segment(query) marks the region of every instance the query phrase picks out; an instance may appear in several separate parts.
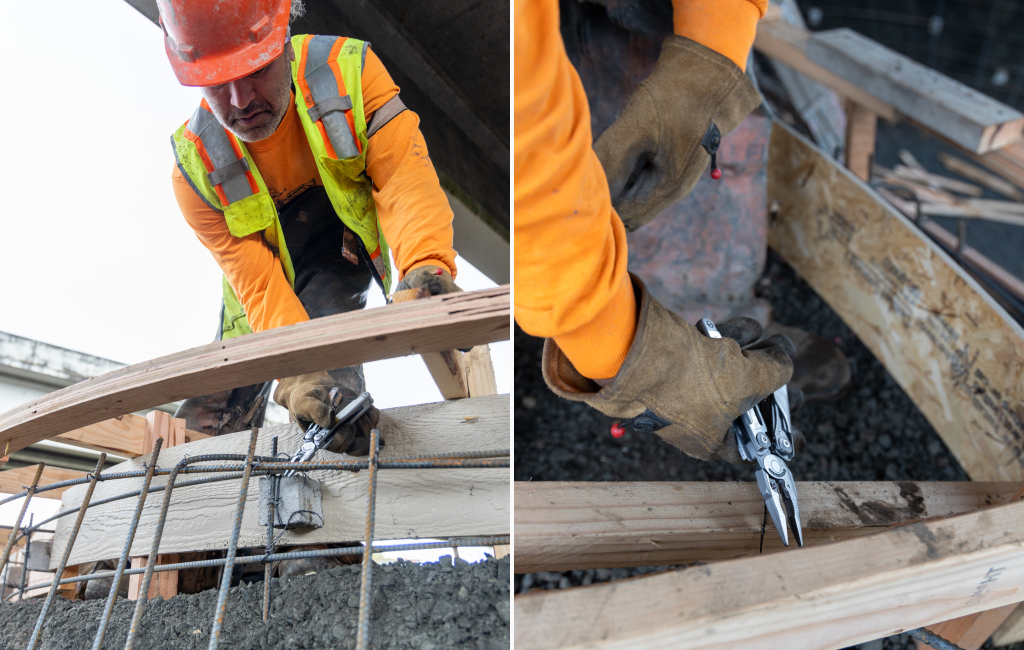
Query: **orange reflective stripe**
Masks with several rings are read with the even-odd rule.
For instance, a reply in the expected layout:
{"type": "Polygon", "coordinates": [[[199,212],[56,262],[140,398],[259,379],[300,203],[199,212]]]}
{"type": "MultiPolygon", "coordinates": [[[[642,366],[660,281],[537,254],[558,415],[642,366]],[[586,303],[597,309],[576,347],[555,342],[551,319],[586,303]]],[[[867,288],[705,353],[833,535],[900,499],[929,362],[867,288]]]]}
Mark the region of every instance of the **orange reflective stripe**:
{"type": "MultiPolygon", "coordinates": [[[[194,143],[196,150],[208,172],[212,172],[215,168],[206,150],[201,138],[186,127],[183,133],[185,138],[194,143]]],[[[222,206],[227,205],[228,201],[220,185],[215,185],[213,188],[222,206]]]]}
{"type": "MultiPolygon", "coordinates": [[[[342,74],[338,64],[338,59],[342,47],[348,39],[347,37],[339,37],[331,50],[328,62],[337,82],[340,97],[348,94],[342,74]]],[[[346,120],[352,133],[356,134],[356,129],[354,116],[354,112],[351,108],[345,112],[346,120]]],[[[358,138],[354,138],[358,152],[362,154],[362,148],[361,143],[358,138]]]]}
{"type": "MultiPolygon", "coordinates": [[[[258,194],[260,190],[250,169],[245,172],[246,178],[253,194],[258,194]]],[[[228,137],[233,150],[239,159],[244,159],[243,153],[235,137],[228,137]]]]}

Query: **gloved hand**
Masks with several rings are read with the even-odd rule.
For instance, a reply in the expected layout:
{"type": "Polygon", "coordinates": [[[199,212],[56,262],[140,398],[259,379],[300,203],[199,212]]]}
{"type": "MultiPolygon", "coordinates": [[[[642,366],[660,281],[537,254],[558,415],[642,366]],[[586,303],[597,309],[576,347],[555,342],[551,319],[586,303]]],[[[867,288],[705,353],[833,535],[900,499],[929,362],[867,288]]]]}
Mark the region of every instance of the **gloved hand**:
{"type": "MultiPolygon", "coordinates": [[[[274,395],[274,400],[286,408],[303,430],[307,429],[311,423],[315,422],[322,427],[329,428],[333,423],[333,413],[358,397],[352,390],[341,385],[326,372],[322,371],[281,379],[274,395]],[[329,397],[333,388],[338,389],[333,405],[329,397]]],[[[339,429],[327,449],[336,453],[347,453],[353,455],[366,455],[369,451],[370,430],[378,424],[379,410],[373,406],[355,422],[339,429]]]]}
{"type": "Polygon", "coordinates": [[[726,57],[690,39],[674,35],[666,38],[654,70],[633,93],[617,120],[603,133],[594,146],[608,179],[613,205],[629,231],[635,230],[690,192],[707,166],[711,155],[700,145],[706,136],[717,152],[718,140],[711,128],[714,123],[721,136],[733,130],[761,101],[758,91],[736,64],[726,57]]]}
{"type": "Polygon", "coordinates": [[[736,463],[741,462],[738,453],[728,434],[733,421],[787,381],[792,373],[792,344],[782,335],[760,341],[761,326],[751,319],[734,319],[717,326],[725,338],[712,340],[653,299],[639,278],[631,277],[640,302],[638,325],[634,340],[623,364],[611,383],[603,388],[580,374],[551,338],[545,342],[542,365],[545,381],[555,393],[570,400],[581,401],[610,416],[624,419],[632,418],[648,411],[666,424],[655,433],[689,455],[702,460],[717,458],[736,463]]]}
{"type": "Polygon", "coordinates": [[[426,288],[431,295],[437,295],[463,291],[454,282],[449,270],[433,265],[425,265],[414,269],[407,273],[397,287],[396,291],[415,289],[421,287],[426,288]]]}

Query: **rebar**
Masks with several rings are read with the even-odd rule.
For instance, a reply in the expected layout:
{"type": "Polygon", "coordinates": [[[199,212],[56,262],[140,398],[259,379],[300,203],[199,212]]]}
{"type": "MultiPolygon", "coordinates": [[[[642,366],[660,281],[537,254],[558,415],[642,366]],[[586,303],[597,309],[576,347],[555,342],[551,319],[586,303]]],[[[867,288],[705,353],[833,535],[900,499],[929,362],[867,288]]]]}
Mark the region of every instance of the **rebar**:
{"type": "Polygon", "coordinates": [[[252,470],[258,436],[258,428],[253,428],[243,477],[236,508],[234,525],[228,548],[226,561],[223,574],[209,646],[209,650],[217,649],[225,615],[227,599],[236,555],[247,493],[252,470]]]}
{"type": "MultiPolygon", "coordinates": [[[[270,497],[268,505],[266,555],[272,555],[275,548],[275,542],[273,533],[276,513],[276,506],[279,495],[279,480],[277,476],[270,476],[270,497]]],[[[265,562],[264,578],[263,610],[262,615],[265,622],[269,620],[269,603],[272,562],[265,562]]],[[[278,449],[278,436],[273,436],[271,442],[271,455],[276,457],[278,449]]]]}
{"type": "Polygon", "coordinates": [[[25,537],[25,548],[22,560],[22,568],[19,586],[18,600],[22,601],[26,591],[26,587],[28,568],[31,552],[31,530],[34,519],[34,513],[30,513],[30,517],[27,531],[25,537]]]}
{"type": "Polygon", "coordinates": [[[363,552],[357,634],[357,650],[366,650],[369,643],[369,604],[370,598],[375,508],[375,499],[376,477],[379,453],[379,431],[376,427],[371,430],[370,451],[370,462],[368,470],[367,511],[365,530],[365,546],[363,552]]]}
{"type": "Polygon", "coordinates": [[[906,632],[913,638],[927,644],[936,650],[965,650],[960,646],[951,642],[925,628],[920,628],[906,632]]]}
{"type": "Polygon", "coordinates": [[[141,517],[151,481],[156,467],[163,441],[163,437],[157,437],[143,486],[139,491],[139,497],[123,550],[113,577],[111,587],[101,619],[98,631],[94,639],[93,650],[100,650],[111,613],[113,609],[122,576],[126,567],[134,539],[141,517]]]}
{"type": "Polygon", "coordinates": [[[24,502],[12,529],[11,535],[6,544],[2,557],[0,557],[0,572],[2,572],[7,563],[19,529],[25,513],[27,511],[29,503],[36,490],[45,465],[41,463],[37,466],[37,470],[31,485],[27,491],[24,502]]]}
{"type": "MultiPolygon", "coordinates": [[[[33,650],[38,642],[41,633],[44,620],[52,603],[55,594],[58,588],[69,557],[87,510],[101,471],[106,461],[106,453],[101,453],[96,466],[92,474],[88,489],[79,510],[78,516],[72,529],[60,562],[55,573],[55,577],[38,618],[28,646],[28,650],[33,650]]],[[[37,474],[41,474],[41,466],[37,474]]]]}

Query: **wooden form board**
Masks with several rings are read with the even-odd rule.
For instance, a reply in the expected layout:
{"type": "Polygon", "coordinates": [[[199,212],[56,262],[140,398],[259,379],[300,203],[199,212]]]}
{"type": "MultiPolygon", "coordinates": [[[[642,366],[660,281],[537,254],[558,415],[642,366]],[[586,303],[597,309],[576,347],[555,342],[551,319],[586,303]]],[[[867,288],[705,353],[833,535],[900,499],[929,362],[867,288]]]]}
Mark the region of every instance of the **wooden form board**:
{"type": "MultiPolygon", "coordinates": [[[[58,435],[53,439],[67,444],[134,458],[151,451],[151,446],[146,446],[147,421],[146,417],[130,413],[58,435]]],[[[208,434],[183,429],[184,442],[208,438],[208,434]]]]}
{"type": "Polygon", "coordinates": [[[1000,148],[1018,141],[1024,128],[1024,116],[1018,111],[962,84],[847,28],[814,32],[807,43],[807,56],[827,70],[860,88],[931,130],[943,135],[968,151],[983,153],[1000,148]]]}
{"type": "Polygon", "coordinates": [[[869,536],[763,556],[723,561],[643,578],[559,591],[536,591],[514,598],[516,648],[594,647],[625,648],[833,648],[844,647],[975,612],[1004,606],[1024,599],[1024,503],[1014,503],[937,521],[921,522],[869,536]]]}
{"type": "MultiPolygon", "coordinates": [[[[515,517],[516,573],[628,566],[651,566],[725,559],[758,554],[764,504],[755,482],[710,483],[515,482],[515,517]]],[[[873,533],[903,523],[970,512],[989,505],[1006,503],[1018,487],[1018,483],[942,482],[849,482],[845,483],[801,482],[797,483],[805,544],[811,546],[873,533]]],[[[764,534],[764,552],[792,552],[783,546],[771,522],[764,534]]]]}
{"type": "Polygon", "coordinates": [[[776,122],[772,135],[767,183],[768,201],[779,209],[769,220],[768,242],[835,310],[883,364],[928,419],[973,480],[1024,481],[1024,331],[934,243],[860,181],[783,124],[776,122]]]}
{"type": "Polygon", "coordinates": [[[445,295],[386,307],[337,315],[214,343],[124,368],[72,385],[0,415],[0,445],[8,445],[13,452],[41,440],[125,413],[223,389],[326,368],[341,367],[381,359],[482,344],[509,339],[511,318],[509,286],[445,295]]]}
{"type": "MultiPolygon", "coordinates": [[[[37,466],[33,465],[16,469],[0,470],[0,492],[15,494],[25,491],[34,478],[37,466]]],[[[45,467],[39,482],[39,486],[85,477],[89,473],[81,471],[52,467],[45,467]]],[[[36,498],[58,499],[68,488],[60,488],[40,493],[36,498]]]]}
{"type": "MultiPolygon", "coordinates": [[[[383,469],[378,476],[375,534],[379,540],[416,537],[509,534],[511,521],[510,504],[511,473],[507,468],[488,469],[383,469]]],[[[379,425],[385,444],[380,458],[461,451],[508,449],[510,424],[509,396],[499,395],[383,410],[379,425]]],[[[175,489],[160,548],[160,554],[227,548],[241,481],[235,480],[175,489]]],[[[285,531],[280,544],[309,544],[360,539],[365,532],[366,496],[366,473],[314,471],[308,475],[322,482],[325,527],[305,532],[285,531]]],[[[119,557],[136,503],[134,497],[89,509],[71,555],[70,564],[119,557]]],[[[159,467],[171,467],[186,454],[247,453],[250,433],[239,432],[161,450],[159,467]]],[[[258,525],[258,477],[250,482],[239,546],[263,547],[267,529],[258,525]]],[[[162,492],[149,495],[131,554],[148,555],[162,500],[162,492]]],[[[302,432],[296,425],[281,425],[260,430],[256,454],[269,456],[272,435],[279,436],[279,450],[289,452],[298,448],[302,432]]],[[[140,488],[143,478],[98,483],[93,500],[140,488]]],[[[74,519],[69,516],[58,520],[52,557],[61,557],[74,519]]],[[[65,493],[61,510],[78,507],[85,492],[81,487],[65,493]]],[[[117,465],[103,473],[140,469],[148,456],[117,465]]],[[[315,459],[342,459],[341,455],[320,451],[315,459]]],[[[167,477],[153,477],[154,485],[166,483],[167,477]]]]}

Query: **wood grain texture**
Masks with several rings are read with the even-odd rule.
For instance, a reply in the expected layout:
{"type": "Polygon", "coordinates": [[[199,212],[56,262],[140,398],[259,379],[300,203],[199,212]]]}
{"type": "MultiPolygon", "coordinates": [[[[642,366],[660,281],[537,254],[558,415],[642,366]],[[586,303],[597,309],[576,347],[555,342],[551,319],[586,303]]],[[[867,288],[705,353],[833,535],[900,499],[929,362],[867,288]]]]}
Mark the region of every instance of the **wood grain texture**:
{"type": "Polygon", "coordinates": [[[870,180],[872,161],[874,157],[878,115],[848,99],[845,107],[846,117],[846,165],[854,175],[865,181],[870,180]]]}
{"type": "Polygon", "coordinates": [[[944,152],[939,152],[936,157],[944,167],[950,171],[982,185],[1014,201],[1021,202],[1024,198],[1024,194],[1011,183],[985,170],[944,152]]]}
{"type": "MultiPolygon", "coordinates": [[[[25,491],[34,478],[37,466],[33,465],[21,468],[0,471],[0,492],[15,494],[25,491]]],[[[52,467],[45,467],[39,482],[40,487],[59,482],[85,477],[89,473],[81,471],[52,467]]],[[[59,499],[68,488],[60,488],[40,493],[37,498],[59,499]]]]}
{"type": "MultiPolygon", "coordinates": [[[[144,440],[147,430],[146,417],[130,413],[58,435],[54,439],[62,443],[133,458],[149,452],[144,440]]],[[[184,429],[185,442],[211,437],[203,433],[184,429]]]]}
{"type": "MultiPolygon", "coordinates": [[[[628,566],[650,566],[725,559],[758,554],[764,504],[755,483],[711,483],[515,482],[515,515],[516,573],[628,566]]],[[[805,544],[811,546],[874,533],[902,523],[966,513],[989,505],[1007,503],[1017,487],[1017,483],[918,482],[799,482],[798,487],[805,544]]],[[[770,522],[764,535],[764,552],[786,551],[770,522]]]]}
{"type": "MultiPolygon", "coordinates": [[[[378,476],[375,532],[379,540],[415,537],[507,534],[510,529],[510,469],[382,469],[378,476]]],[[[379,428],[385,443],[381,458],[462,451],[508,449],[510,420],[508,397],[501,395],[382,410],[379,428]]],[[[185,552],[228,547],[240,482],[236,480],[175,489],[159,553],[185,552]]],[[[366,472],[355,473],[312,471],[309,476],[322,481],[325,526],[311,531],[286,531],[280,544],[309,544],[360,539],[364,532],[366,505],[366,472]]],[[[119,556],[136,502],[133,498],[89,509],[69,562],[79,563],[119,556]]],[[[171,467],[186,454],[225,453],[246,453],[250,432],[240,432],[169,448],[160,452],[159,467],[171,467]]],[[[246,548],[265,544],[265,528],[258,525],[258,481],[251,481],[239,545],[246,548]]],[[[148,555],[163,493],[154,493],[148,498],[131,554],[148,555]]],[[[288,452],[298,448],[302,432],[296,425],[283,425],[261,429],[256,454],[269,455],[272,436],[279,435],[279,449],[288,452]]],[[[143,478],[98,483],[93,500],[139,488],[143,478]]],[[[74,521],[65,516],[56,529],[53,557],[60,557],[74,521]]],[[[65,493],[61,510],[76,508],[85,492],[82,488],[65,493]]],[[[119,465],[106,472],[141,469],[146,456],[119,465]]],[[[337,459],[345,457],[321,451],[315,459],[337,459]]],[[[166,483],[167,477],[154,477],[154,484],[166,483]]]]}
{"type": "MultiPolygon", "coordinates": [[[[443,397],[447,400],[464,398],[470,395],[466,382],[465,371],[461,352],[457,350],[445,350],[437,352],[429,352],[421,354],[421,358],[443,397]]],[[[426,288],[420,288],[397,291],[391,297],[393,303],[400,303],[429,298],[430,294],[426,288]]]]}
{"type": "Polygon", "coordinates": [[[847,28],[815,32],[807,42],[807,56],[827,70],[860,88],[926,127],[970,151],[983,153],[1000,148],[1018,141],[1024,128],[1024,114],[847,28]]]}
{"type": "Polygon", "coordinates": [[[632,580],[559,591],[532,592],[514,598],[516,648],[594,647],[625,648],[741,648],[777,649],[845,647],[974,612],[1001,607],[1024,599],[1024,503],[1013,503],[951,518],[913,524],[861,538],[765,556],[735,559],[632,580]]]}
{"type": "Polygon", "coordinates": [[[467,387],[470,397],[493,395],[497,393],[497,386],[489,347],[485,345],[474,347],[464,355],[464,363],[467,387]]]}
{"type": "Polygon", "coordinates": [[[781,123],[776,123],[771,137],[771,165],[768,170],[768,201],[780,206],[769,222],[768,242],[827,301],[890,372],[944,440],[973,480],[1024,480],[1024,331],[968,276],[945,253],[859,180],[781,123]]]}
{"type": "Polygon", "coordinates": [[[133,411],[233,387],[328,368],[341,367],[381,359],[488,343],[509,338],[511,314],[508,286],[485,290],[445,295],[386,307],[336,315],[215,343],[127,367],[75,384],[0,415],[0,447],[10,442],[10,450],[21,449],[37,441],[133,411]]]}

